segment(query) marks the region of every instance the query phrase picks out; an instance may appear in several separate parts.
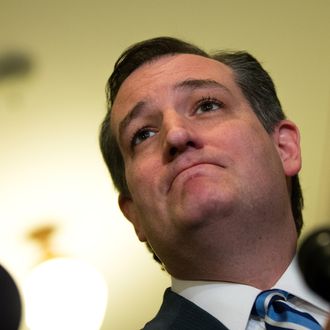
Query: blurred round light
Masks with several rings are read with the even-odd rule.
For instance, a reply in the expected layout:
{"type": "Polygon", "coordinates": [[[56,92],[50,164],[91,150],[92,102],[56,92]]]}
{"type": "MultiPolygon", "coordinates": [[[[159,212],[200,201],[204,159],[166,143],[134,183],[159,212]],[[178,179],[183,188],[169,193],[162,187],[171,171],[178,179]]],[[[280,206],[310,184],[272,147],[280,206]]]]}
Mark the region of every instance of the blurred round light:
{"type": "Polygon", "coordinates": [[[29,329],[34,330],[70,330],[74,329],[85,330],[96,330],[100,329],[103,319],[107,302],[107,286],[105,280],[97,270],[87,263],[81,260],[70,258],[55,258],[44,262],[33,269],[23,286],[23,291],[25,303],[26,323],[29,329]]]}

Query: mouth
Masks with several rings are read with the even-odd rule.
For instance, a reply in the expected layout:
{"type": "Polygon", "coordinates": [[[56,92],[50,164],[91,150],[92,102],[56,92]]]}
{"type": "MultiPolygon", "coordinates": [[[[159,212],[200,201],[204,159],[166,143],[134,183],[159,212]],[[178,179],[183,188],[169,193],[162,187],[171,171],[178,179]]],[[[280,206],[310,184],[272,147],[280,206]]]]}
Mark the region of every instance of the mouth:
{"type": "Polygon", "coordinates": [[[212,171],[212,168],[217,167],[222,167],[217,164],[209,163],[197,162],[199,163],[194,163],[187,166],[181,168],[177,170],[173,176],[172,176],[170,182],[169,180],[168,191],[170,191],[171,190],[175,182],[178,180],[186,181],[197,177],[204,176],[208,176],[210,175],[210,171],[212,171]]]}

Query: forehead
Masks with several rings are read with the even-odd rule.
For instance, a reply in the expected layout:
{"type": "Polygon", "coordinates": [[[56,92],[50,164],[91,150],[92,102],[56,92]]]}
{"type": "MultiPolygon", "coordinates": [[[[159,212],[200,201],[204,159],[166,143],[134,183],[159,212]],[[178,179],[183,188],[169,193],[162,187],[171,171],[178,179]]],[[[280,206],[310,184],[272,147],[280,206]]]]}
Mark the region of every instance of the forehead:
{"type": "Polygon", "coordinates": [[[143,65],[131,73],[121,86],[119,90],[113,105],[111,119],[113,128],[121,117],[125,116],[129,109],[139,102],[146,99],[151,100],[158,100],[179,83],[191,79],[204,79],[216,81],[227,87],[229,91],[240,93],[240,91],[234,80],[233,73],[229,67],[215,60],[197,55],[189,54],[176,54],[162,57],[156,60],[143,65]]]}

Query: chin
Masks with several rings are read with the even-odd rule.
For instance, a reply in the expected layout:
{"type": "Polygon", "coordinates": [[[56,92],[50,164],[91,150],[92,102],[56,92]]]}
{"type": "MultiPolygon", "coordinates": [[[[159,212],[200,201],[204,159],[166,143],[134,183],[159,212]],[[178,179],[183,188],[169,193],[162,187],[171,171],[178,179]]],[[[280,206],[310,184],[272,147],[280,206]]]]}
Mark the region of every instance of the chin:
{"type": "Polygon", "coordinates": [[[202,189],[190,194],[186,194],[172,209],[174,213],[173,218],[177,220],[179,226],[195,226],[206,225],[211,222],[215,221],[219,221],[219,219],[227,217],[232,211],[234,207],[234,200],[233,195],[224,191],[219,192],[219,189],[212,191],[209,186],[208,189],[202,189]]]}

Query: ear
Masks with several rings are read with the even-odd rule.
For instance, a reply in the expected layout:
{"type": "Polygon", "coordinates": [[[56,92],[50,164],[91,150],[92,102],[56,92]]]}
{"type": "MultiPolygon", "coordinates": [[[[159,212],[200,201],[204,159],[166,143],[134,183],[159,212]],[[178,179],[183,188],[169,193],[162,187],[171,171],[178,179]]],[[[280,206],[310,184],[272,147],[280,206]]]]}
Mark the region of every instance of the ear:
{"type": "Polygon", "coordinates": [[[124,196],[123,194],[120,194],[118,198],[118,203],[121,210],[124,215],[133,225],[136,233],[140,241],[143,242],[147,241],[146,237],[145,237],[143,228],[142,227],[140,222],[140,218],[138,212],[137,212],[135,204],[131,197],[124,196]]]}
{"type": "Polygon", "coordinates": [[[277,149],[282,162],[284,171],[287,176],[293,176],[297,174],[301,168],[301,160],[300,139],[300,135],[299,130],[296,125],[292,122],[288,120],[283,120],[277,124],[272,134],[277,149]]]}

